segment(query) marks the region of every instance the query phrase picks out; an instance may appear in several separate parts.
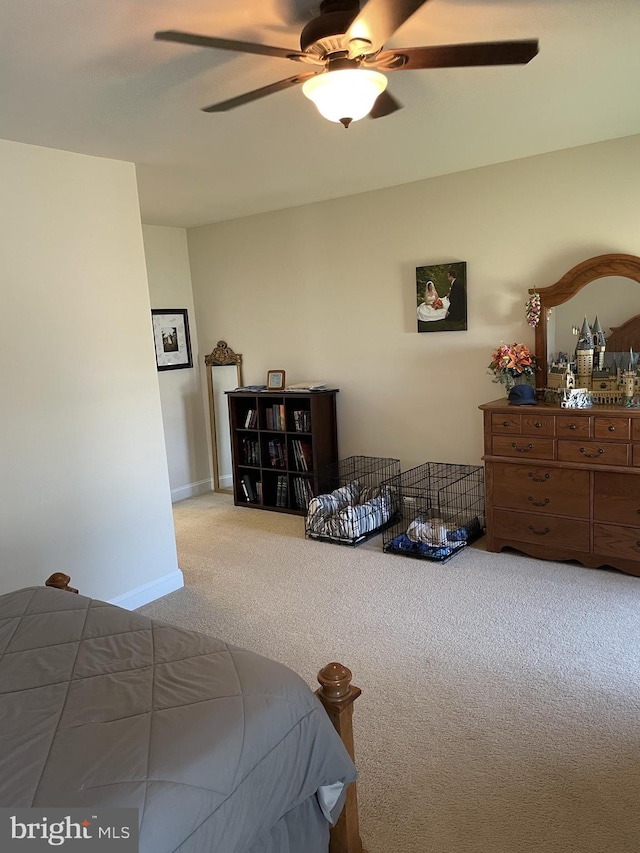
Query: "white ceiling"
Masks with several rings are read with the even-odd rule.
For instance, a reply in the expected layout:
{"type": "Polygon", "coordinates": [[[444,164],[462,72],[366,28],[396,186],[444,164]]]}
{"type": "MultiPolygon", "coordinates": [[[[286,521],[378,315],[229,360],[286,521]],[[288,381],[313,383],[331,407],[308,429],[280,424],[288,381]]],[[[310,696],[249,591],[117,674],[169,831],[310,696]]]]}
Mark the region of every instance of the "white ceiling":
{"type": "Polygon", "coordinates": [[[389,74],[389,90],[406,108],[386,118],[356,122],[348,131],[324,120],[297,86],[226,113],[206,114],[202,107],[305,70],[286,60],[153,41],[155,30],[172,29],[298,48],[300,28],[319,11],[319,0],[17,0],[0,0],[0,138],[136,162],[143,222],[187,227],[370,190],[545,152],[640,133],[640,0],[430,0],[400,29],[386,47],[532,38],[540,40],[540,53],[528,65],[396,72],[389,74]]]}

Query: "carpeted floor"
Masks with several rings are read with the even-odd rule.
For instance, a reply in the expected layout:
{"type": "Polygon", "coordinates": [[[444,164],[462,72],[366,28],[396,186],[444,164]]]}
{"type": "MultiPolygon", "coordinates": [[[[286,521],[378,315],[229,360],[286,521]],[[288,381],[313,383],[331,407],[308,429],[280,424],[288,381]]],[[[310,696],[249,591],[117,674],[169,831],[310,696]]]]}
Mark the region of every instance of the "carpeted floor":
{"type": "Polygon", "coordinates": [[[363,693],[354,710],[362,838],[370,853],[639,853],[640,842],[640,579],[615,572],[534,560],[515,553],[488,554],[479,542],[443,565],[382,553],[380,536],[355,549],[306,540],[302,518],[233,506],[230,496],[212,493],[174,505],[179,564],[185,575],[185,588],[141,609],[146,614],[225,639],[285,663],[315,686],[315,675],[323,664],[336,659],[350,667],[363,693]]]}

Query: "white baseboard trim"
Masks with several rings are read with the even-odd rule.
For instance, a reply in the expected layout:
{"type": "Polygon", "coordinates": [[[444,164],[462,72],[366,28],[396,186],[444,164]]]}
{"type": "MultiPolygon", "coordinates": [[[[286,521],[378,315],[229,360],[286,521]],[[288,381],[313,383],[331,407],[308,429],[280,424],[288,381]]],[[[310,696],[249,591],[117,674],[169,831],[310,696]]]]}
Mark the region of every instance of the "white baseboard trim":
{"type": "Polygon", "coordinates": [[[172,592],[184,587],[184,579],[182,571],[179,569],[134,589],[109,601],[109,603],[131,611],[160,598],[172,592]]]}
{"type": "Polygon", "coordinates": [[[172,503],[176,502],[200,495],[213,490],[213,484],[211,479],[207,479],[182,486],[171,490],[171,499],[172,503]]]}
{"type": "Polygon", "coordinates": [[[227,475],[223,475],[219,477],[220,488],[226,490],[232,490],[233,486],[233,477],[231,473],[227,475]]]}

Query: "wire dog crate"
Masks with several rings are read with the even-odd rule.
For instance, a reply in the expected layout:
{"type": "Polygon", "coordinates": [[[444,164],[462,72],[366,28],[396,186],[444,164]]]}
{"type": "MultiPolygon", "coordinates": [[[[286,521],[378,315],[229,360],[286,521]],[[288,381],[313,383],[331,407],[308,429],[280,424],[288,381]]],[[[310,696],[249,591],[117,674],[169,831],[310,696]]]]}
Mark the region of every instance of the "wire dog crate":
{"type": "Polygon", "coordinates": [[[397,506],[393,503],[391,490],[382,483],[400,475],[400,463],[399,459],[363,456],[351,456],[325,468],[318,472],[319,490],[323,492],[309,502],[304,534],[309,538],[347,545],[358,545],[378,533],[398,518],[397,506]]]}
{"type": "Polygon", "coordinates": [[[408,470],[386,481],[383,485],[391,492],[391,500],[399,509],[399,519],[383,532],[383,551],[416,558],[444,562],[452,557],[466,546],[481,537],[485,530],[484,467],[429,462],[408,470]]]}

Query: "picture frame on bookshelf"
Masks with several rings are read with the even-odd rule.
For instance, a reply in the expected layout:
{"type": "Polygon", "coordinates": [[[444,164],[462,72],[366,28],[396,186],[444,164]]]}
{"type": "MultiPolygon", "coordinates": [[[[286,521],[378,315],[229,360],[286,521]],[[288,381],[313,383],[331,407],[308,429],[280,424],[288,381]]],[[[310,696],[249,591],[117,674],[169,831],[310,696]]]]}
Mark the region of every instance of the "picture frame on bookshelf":
{"type": "Polygon", "coordinates": [[[466,262],[450,262],[416,268],[417,328],[417,332],[460,331],[467,331],[467,285],[466,262]]]}
{"type": "Polygon", "coordinates": [[[187,309],[151,309],[152,325],[157,367],[157,371],[192,368],[193,364],[190,340],[187,309]]]}
{"type": "Polygon", "coordinates": [[[285,388],[285,370],[269,370],[267,373],[267,390],[272,391],[279,391],[285,388]]]}

